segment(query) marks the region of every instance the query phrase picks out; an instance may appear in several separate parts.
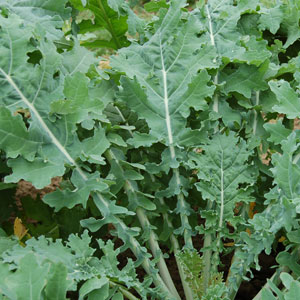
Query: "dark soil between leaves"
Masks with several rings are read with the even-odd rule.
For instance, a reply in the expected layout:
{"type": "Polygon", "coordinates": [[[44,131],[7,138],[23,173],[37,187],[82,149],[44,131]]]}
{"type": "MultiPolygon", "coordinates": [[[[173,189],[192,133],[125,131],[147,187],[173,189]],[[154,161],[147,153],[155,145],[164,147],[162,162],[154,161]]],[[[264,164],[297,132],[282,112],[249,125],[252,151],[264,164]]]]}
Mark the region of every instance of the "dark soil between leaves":
{"type": "MultiPolygon", "coordinates": [[[[267,280],[272,276],[276,269],[271,267],[277,265],[275,258],[276,254],[272,252],[270,256],[263,253],[259,256],[259,258],[261,269],[260,271],[253,270],[253,279],[247,281],[243,281],[237,294],[234,300],[252,300],[265,284],[267,280]]],[[[173,255],[167,260],[167,265],[175,284],[182,299],[185,299],[183,289],[181,283],[180,277],[178,273],[175,259],[173,255]]],[[[231,263],[232,254],[224,256],[222,260],[223,266],[219,271],[224,272],[225,278],[231,263]]]]}
{"type": "Polygon", "coordinates": [[[252,300],[265,284],[270,277],[272,276],[276,269],[271,267],[277,265],[275,258],[276,254],[267,255],[263,252],[259,257],[260,267],[261,265],[261,270],[259,271],[253,270],[253,277],[254,278],[249,281],[244,281],[241,285],[236,297],[235,300],[252,300]]]}
{"type": "MultiPolygon", "coordinates": [[[[234,300],[252,300],[265,284],[275,271],[275,268],[271,268],[277,265],[275,258],[277,254],[273,251],[270,255],[266,255],[265,253],[261,253],[259,257],[259,262],[261,267],[260,271],[252,270],[253,274],[253,278],[248,281],[243,281],[237,294],[234,300]]],[[[173,254],[170,254],[170,257],[166,261],[169,270],[181,298],[185,300],[183,288],[181,284],[181,280],[178,272],[175,258],[173,254]]],[[[223,265],[219,271],[224,273],[224,278],[226,278],[228,270],[231,264],[232,254],[228,254],[222,258],[223,265]]],[[[125,266],[129,257],[134,260],[136,259],[129,249],[118,256],[120,264],[119,267],[121,268],[125,266]]],[[[139,268],[137,271],[139,278],[142,280],[145,275],[146,275],[143,269],[139,268]]],[[[193,241],[196,248],[200,250],[199,246],[203,244],[200,239],[194,239],[193,241]]],[[[121,241],[117,240],[115,244],[118,247],[122,245],[121,241]]],[[[162,252],[168,253],[168,249],[166,247],[162,247],[162,252]]]]}
{"type": "MultiPolygon", "coordinates": [[[[277,265],[275,258],[277,253],[273,252],[270,256],[263,253],[259,256],[259,260],[261,268],[260,271],[253,270],[253,279],[242,283],[236,296],[235,300],[252,300],[264,285],[266,283],[267,279],[271,277],[276,269],[271,267],[277,265]]],[[[36,190],[30,183],[23,181],[19,183],[16,195],[17,205],[20,205],[20,198],[27,196],[31,196],[34,200],[38,193],[41,197],[45,194],[54,191],[59,186],[60,178],[57,177],[53,180],[51,185],[42,190],[36,190]]],[[[166,261],[169,270],[175,284],[182,299],[185,299],[183,290],[174,255],[170,253],[170,257],[166,261]]],[[[129,258],[135,260],[134,256],[129,249],[118,256],[120,262],[119,267],[121,268],[126,265],[129,258]]],[[[222,258],[223,265],[219,271],[224,272],[224,276],[225,278],[231,263],[232,254],[228,254],[222,258]]],[[[194,244],[197,249],[201,249],[202,245],[202,240],[198,238],[193,240],[194,244]]],[[[78,299],[78,292],[68,292],[69,299],[78,299]]],[[[139,268],[137,271],[139,278],[141,279],[146,275],[143,269],[139,268]]],[[[120,247],[123,243],[117,239],[115,243],[116,247],[120,247]]],[[[162,247],[162,251],[166,253],[169,251],[166,247],[162,247]]],[[[111,238],[111,236],[105,236],[104,240],[111,238]]]]}

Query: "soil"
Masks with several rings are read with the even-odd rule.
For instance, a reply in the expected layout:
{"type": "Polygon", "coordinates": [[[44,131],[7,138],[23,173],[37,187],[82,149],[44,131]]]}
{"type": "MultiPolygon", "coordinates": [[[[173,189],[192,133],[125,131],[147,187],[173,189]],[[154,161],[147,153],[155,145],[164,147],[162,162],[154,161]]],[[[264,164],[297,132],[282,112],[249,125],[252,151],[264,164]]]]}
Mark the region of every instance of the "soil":
{"type": "Polygon", "coordinates": [[[61,179],[60,177],[56,177],[51,180],[51,184],[42,189],[37,189],[29,182],[23,180],[19,181],[15,196],[18,205],[20,203],[20,199],[24,197],[29,196],[33,199],[37,199],[36,198],[38,194],[41,198],[46,194],[55,191],[59,186],[60,181],[61,183],[61,179]]]}
{"type": "Polygon", "coordinates": [[[253,279],[249,281],[244,281],[241,285],[236,297],[235,300],[252,300],[265,284],[268,278],[269,279],[274,274],[275,270],[276,269],[271,267],[277,265],[276,260],[275,261],[276,254],[275,253],[271,253],[271,255],[267,255],[263,252],[259,257],[260,267],[261,265],[261,270],[259,271],[254,270],[253,273],[253,279]]]}

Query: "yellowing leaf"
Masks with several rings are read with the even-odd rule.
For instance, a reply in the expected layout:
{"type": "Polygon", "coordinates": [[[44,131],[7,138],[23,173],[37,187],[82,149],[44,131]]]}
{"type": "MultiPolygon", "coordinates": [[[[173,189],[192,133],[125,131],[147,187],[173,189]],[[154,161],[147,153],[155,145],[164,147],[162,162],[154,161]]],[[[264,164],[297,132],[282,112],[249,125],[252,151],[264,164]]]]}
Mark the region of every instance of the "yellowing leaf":
{"type": "Polygon", "coordinates": [[[278,241],[278,242],[282,242],[281,243],[285,241],[286,239],[286,237],[285,236],[281,236],[278,241]]]}
{"type": "Polygon", "coordinates": [[[16,217],[14,223],[14,235],[18,237],[19,240],[23,240],[21,239],[27,234],[28,230],[22,223],[22,220],[20,218],[16,217]]]}
{"type": "Polygon", "coordinates": [[[255,214],[254,209],[256,205],[256,203],[254,202],[250,202],[249,207],[249,218],[252,219],[253,219],[254,215],[255,214]]]}
{"type": "Polygon", "coordinates": [[[234,242],[230,242],[228,243],[224,243],[224,246],[227,247],[231,247],[235,245],[235,243],[234,242]]]}

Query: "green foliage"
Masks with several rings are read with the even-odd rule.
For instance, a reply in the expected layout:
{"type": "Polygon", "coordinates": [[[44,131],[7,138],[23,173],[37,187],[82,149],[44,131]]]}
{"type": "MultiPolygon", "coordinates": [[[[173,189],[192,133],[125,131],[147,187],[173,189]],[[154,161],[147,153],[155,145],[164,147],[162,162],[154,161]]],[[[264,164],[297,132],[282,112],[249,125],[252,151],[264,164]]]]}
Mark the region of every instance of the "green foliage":
{"type": "Polygon", "coordinates": [[[203,260],[197,252],[193,250],[186,249],[176,255],[179,259],[180,263],[183,267],[185,279],[193,291],[194,299],[199,299],[203,300],[210,299],[227,299],[224,296],[227,292],[225,284],[222,281],[222,273],[211,274],[211,277],[209,281],[209,286],[205,292],[203,271],[204,269],[203,260]]]}
{"type": "Polygon", "coordinates": [[[261,293],[261,299],[264,300],[274,300],[278,299],[291,300],[297,298],[299,294],[300,290],[300,286],[299,281],[294,279],[291,275],[285,272],[284,272],[280,274],[280,278],[286,290],[287,291],[283,292],[276,287],[276,286],[269,282],[270,286],[270,289],[268,289],[264,288],[261,293]]]}
{"type": "Polygon", "coordinates": [[[109,0],[29,1],[5,0],[0,3],[0,193],[0,224],[0,261],[0,299],[66,299],[68,291],[80,299],[181,299],[167,266],[166,259],[173,251],[186,300],[234,299],[242,281],[252,275],[251,269],[260,269],[259,254],[274,252],[280,235],[285,236],[283,251],[277,252],[277,271],[255,299],[295,299],[299,292],[299,216],[300,136],[293,124],[298,124],[299,110],[300,65],[298,51],[300,32],[299,21],[300,8],[298,1],[272,0],[215,0],[201,1],[188,9],[185,0],[154,1],[144,5],[152,19],[146,22],[135,14],[126,0],[109,0]],[[56,175],[62,179],[59,188],[40,199],[23,198],[18,204],[22,209],[17,211],[13,195],[18,181],[27,180],[38,189],[45,188],[56,175]],[[7,235],[13,232],[12,217],[22,217],[26,240],[7,235]],[[96,54],[100,48],[117,51],[108,58],[109,67],[101,70],[96,54]],[[227,279],[220,271],[221,261],[229,252],[234,256],[226,271],[227,279]],[[200,250],[198,241],[203,238],[203,246],[200,250]],[[165,254],[161,249],[171,249],[165,254]],[[135,259],[128,259],[130,252],[135,259]]]}
{"type": "MultiPolygon", "coordinates": [[[[70,7],[66,7],[67,0],[58,1],[52,0],[46,2],[42,0],[29,0],[25,1],[19,0],[3,0],[0,4],[0,9],[5,13],[1,15],[5,15],[7,10],[11,15],[13,14],[18,15],[22,20],[26,26],[33,27],[35,28],[35,32],[37,37],[41,37],[45,36],[49,39],[54,40],[60,39],[63,35],[63,33],[60,29],[62,28],[64,20],[68,19],[71,15],[71,11],[70,7]]],[[[13,34],[18,32],[17,27],[16,29],[12,23],[12,27],[7,34],[13,34]]],[[[19,56],[15,56],[14,63],[17,63],[19,56]]],[[[5,28],[9,28],[9,22],[7,24],[5,28]]],[[[12,41],[17,42],[17,39],[12,39],[12,41]]],[[[19,50],[21,51],[22,47],[20,44],[19,50]]],[[[23,42],[21,38],[19,42],[23,42]]],[[[23,37],[26,39],[26,36],[23,37]]],[[[14,22],[18,22],[17,20],[14,22]]]]}
{"type": "MultiPolygon", "coordinates": [[[[224,135],[215,135],[213,139],[207,144],[202,147],[203,153],[197,154],[191,153],[191,167],[197,171],[197,176],[201,181],[196,183],[197,189],[201,192],[202,198],[213,203],[216,219],[210,220],[210,224],[206,224],[206,230],[218,224],[220,229],[226,230],[224,224],[227,220],[235,220],[235,216],[234,209],[238,203],[248,203],[255,199],[250,196],[253,193],[252,186],[257,179],[257,172],[251,165],[247,163],[249,157],[252,153],[245,141],[239,141],[231,132],[228,136],[224,135]]],[[[232,226],[235,227],[238,221],[232,222],[232,226]]],[[[205,211],[206,215],[210,211],[205,211]]]]}
{"type": "Polygon", "coordinates": [[[91,0],[87,1],[75,0],[70,0],[70,3],[80,12],[79,16],[81,20],[78,20],[79,34],[94,34],[94,37],[86,39],[81,42],[82,45],[93,49],[102,48],[111,48],[115,50],[129,45],[130,43],[126,36],[127,30],[133,37],[137,32],[142,34],[143,27],[144,25],[142,20],[137,16],[133,12],[126,1],[108,0],[91,0]]]}
{"type": "MultiPolygon", "coordinates": [[[[97,240],[100,248],[107,256],[103,256],[100,260],[93,256],[95,249],[89,247],[91,240],[86,230],[81,237],[70,235],[67,243],[63,243],[59,240],[54,241],[41,237],[37,240],[33,238],[27,241],[25,248],[15,243],[10,246],[11,251],[2,253],[0,264],[0,271],[3,279],[0,285],[1,290],[4,295],[10,299],[33,299],[66,299],[66,292],[76,290],[78,284],[84,282],[79,291],[79,299],[83,299],[87,295],[92,299],[95,297],[101,297],[101,299],[108,299],[119,292],[131,294],[126,288],[124,284],[129,288],[145,291],[147,290],[147,283],[141,284],[138,279],[134,269],[133,263],[130,259],[126,266],[119,271],[116,257],[120,250],[113,250],[113,245],[111,241],[105,243],[101,240],[97,240]]],[[[1,248],[11,239],[3,238],[0,242],[1,248]]]]}

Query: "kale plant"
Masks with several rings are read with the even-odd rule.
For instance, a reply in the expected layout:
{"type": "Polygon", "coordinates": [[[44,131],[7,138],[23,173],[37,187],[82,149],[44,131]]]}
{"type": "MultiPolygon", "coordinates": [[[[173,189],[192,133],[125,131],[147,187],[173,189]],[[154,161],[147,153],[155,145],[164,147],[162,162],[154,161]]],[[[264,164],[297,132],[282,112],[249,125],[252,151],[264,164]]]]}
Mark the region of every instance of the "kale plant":
{"type": "MultiPolygon", "coordinates": [[[[28,199],[22,202],[25,212],[38,206],[43,216],[39,221],[49,224],[34,234],[33,226],[17,236],[10,236],[7,230],[0,230],[0,299],[32,300],[47,299],[159,299],[234,299],[243,281],[253,277],[252,269],[260,270],[259,254],[276,252],[277,265],[274,274],[254,299],[297,299],[300,289],[299,245],[300,161],[298,119],[300,115],[300,57],[298,52],[300,35],[300,5],[298,0],[199,0],[192,9],[185,0],[155,1],[144,6],[153,15],[149,21],[139,18],[124,0],[48,0],[2,0],[0,4],[0,171],[4,178],[0,186],[1,191],[13,188],[22,179],[41,189],[50,184],[52,178],[61,177],[60,187],[32,205],[28,199]],[[99,48],[109,49],[108,66],[104,69],[99,67],[100,58],[95,55],[99,48]],[[182,285],[176,284],[168,266],[169,258],[175,263],[182,285]],[[231,254],[232,260],[225,272],[222,268],[222,258],[231,254]],[[276,251],[278,241],[284,245],[276,251]],[[135,257],[122,260],[122,255],[135,257]]],[[[7,201],[0,200],[1,209],[7,206],[7,201]]],[[[10,216],[4,213],[0,224],[10,216]]]]}

